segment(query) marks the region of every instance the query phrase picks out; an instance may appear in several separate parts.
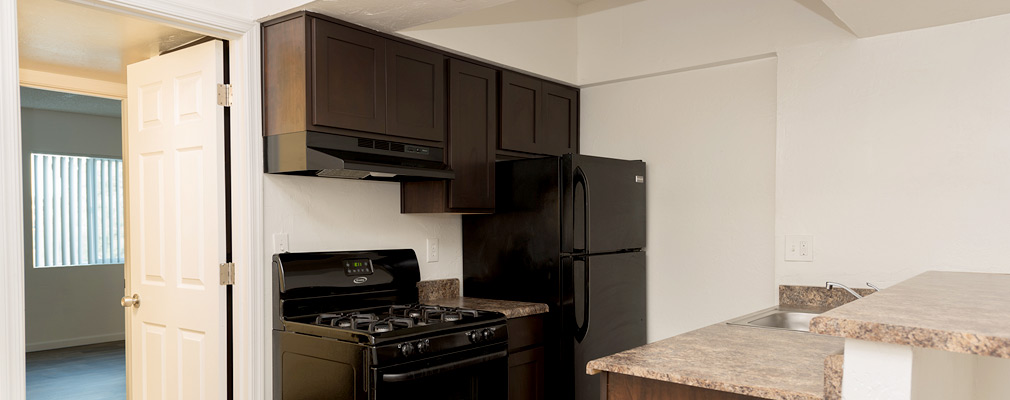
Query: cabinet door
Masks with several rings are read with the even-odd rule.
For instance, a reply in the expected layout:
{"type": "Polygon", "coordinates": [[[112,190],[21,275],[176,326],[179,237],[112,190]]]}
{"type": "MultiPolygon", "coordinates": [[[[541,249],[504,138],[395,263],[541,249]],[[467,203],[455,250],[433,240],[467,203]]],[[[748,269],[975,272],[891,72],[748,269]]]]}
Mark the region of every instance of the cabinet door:
{"type": "Polygon", "coordinates": [[[448,164],[456,174],[456,178],[449,182],[448,207],[454,209],[493,209],[495,196],[494,189],[495,175],[495,141],[497,137],[497,79],[495,70],[453,59],[449,62],[449,125],[448,164]]]}
{"type": "Polygon", "coordinates": [[[501,127],[499,147],[504,150],[532,153],[541,153],[538,144],[541,126],[542,80],[509,71],[502,71],[501,118],[501,127]]]}
{"type": "Polygon", "coordinates": [[[536,347],[531,349],[508,355],[509,367],[508,373],[509,385],[508,396],[509,400],[540,400],[545,398],[544,383],[544,347],[536,347]]]}
{"type": "Polygon", "coordinates": [[[313,19],[312,32],[312,63],[310,73],[312,78],[311,93],[311,119],[313,124],[328,127],[382,133],[386,132],[386,108],[385,39],[380,37],[323,20],[313,19]]]}
{"type": "Polygon", "coordinates": [[[578,127],[578,90],[548,82],[543,82],[543,130],[538,144],[543,154],[558,155],[569,153],[577,153],[578,127]]]}
{"type": "Polygon", "coordinates": [[[388,91],[387,106],[388,115],[387,122],[387,134],[404,137],[440,142],[445,141],[445,65],[444,58],[441,54],[393,41],[386,41],[386,78],[388,91]]]}

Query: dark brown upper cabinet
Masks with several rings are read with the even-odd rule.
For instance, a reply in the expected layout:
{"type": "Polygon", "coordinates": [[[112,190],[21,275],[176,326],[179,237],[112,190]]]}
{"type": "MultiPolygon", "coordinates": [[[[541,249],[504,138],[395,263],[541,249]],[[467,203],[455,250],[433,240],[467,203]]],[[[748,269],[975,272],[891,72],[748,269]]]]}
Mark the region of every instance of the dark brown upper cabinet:
{"type": "Polygon", "coordinates": [[[444,147],[445,161],[455,174],[455,180],[404,182],[401,186],[401,211],[405,213],[492,213],[495,208],[495,160],[577,153],[579,146],[579,90],[575,88],[551,82],[374,31],[326,16],[309,12],[300,12],[262,23],[264,136],[307,131],[340,134],[366,139],[387,140],[418,145],[444,147]]]}
{"type": "Polygon", "coordinates": [[[542,87],[542,82],[538,79],[509,71],[502,71],[501,133],[499,145],[501,149],[529,153],[540,153],[540,149],[537,145],[538,139],[542,140],[542,115],[541,111],[542,87]]]}
{"type": "Polygon", "coordinates": [[[543,116],[542,121],[544,129],[543,142],[548,154],[555,155],[578,152],[578,128],[579,92],[575,89],[548,82],[543,82],[543,116]]]}
{"type": "Polygon", "coordinates": [[[510,71],[503,71],[501,86],[501,131],[498,146],[510,156],[538,155],[558,155],[578,152],[578,90],[510,71]],[[508,153],[517,152],[522,154],[508,153]]]}
{"type": "Polygon", "coordinates": [[[494,211],[495,156],[498,120],[497,72],[493,69],[451,58],[448,65],[448,126],[447,163],[456,174],[456,178],[451,181],[419,182],[406,182],[401,184],[401,211],[405,213],[437,213],[444,212],[467,213],[489,213],[494,211]]]}
{"type": "Polygon", "coordinates": [[[263,29],[264,135],[271,135],[310,130],[334,133],[350,130],[357,136],[381,139],[394,135],[397,141],[420,144],[442,143],[445,139],[445,56],[438,52],[394,40],[382,35],[305,13],[266,22],[263,29]]]}
{"type": "Polygon", "coordinates": [[[387,133],[391,135],[433,141],[443,141],[445,134],[445,58],[440,54],[412,46],[388,40],[386,48],[386,81],[388,85],[387,97],[387,133]]]}
{"type": "Polygon", "coordinates": [[[378,133],[386,133],[386,91],[387,77],[385,72],[386,64],[386,40],[364,32],[318,19],[312,19],[312,61],[310,91],[312,95],[312,124],[317,125],[378,133]]]}

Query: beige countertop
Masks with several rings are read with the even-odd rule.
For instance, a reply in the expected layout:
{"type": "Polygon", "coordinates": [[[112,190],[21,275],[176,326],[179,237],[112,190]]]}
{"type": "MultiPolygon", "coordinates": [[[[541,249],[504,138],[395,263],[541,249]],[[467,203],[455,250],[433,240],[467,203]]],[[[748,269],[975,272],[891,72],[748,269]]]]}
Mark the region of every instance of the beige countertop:
{"type": "Polygon", "coordinates": [[[999,274],[931,271],[919,275],[874,294],[824,313],[811,320],[811,331],[821,334],[849,338],[1005,358],[1010,358],[1010,274],[999,274]]]}
{"type": "Polygon", "coordinates": [[[823,399],[825,395],[825,360],[828,356],[843,353],[844,339],[801,332],[730,325],[720,323],[589,362],[586,369],[590,375],[604,371],[770,399],[792,400],[801,399],[823,399]]]}
{"type": "Polygon", "coordinates": [[[497,312],[505,314],[506,318],[516,318],[539,314],[548,312],[548,305],[540,303],[531,303],[512,301],[487,299],[464,297],[453,297],[451,298],[433,299],[421,300],[421,303],[426,304],[450,307],[456,307],[497,312]]]}

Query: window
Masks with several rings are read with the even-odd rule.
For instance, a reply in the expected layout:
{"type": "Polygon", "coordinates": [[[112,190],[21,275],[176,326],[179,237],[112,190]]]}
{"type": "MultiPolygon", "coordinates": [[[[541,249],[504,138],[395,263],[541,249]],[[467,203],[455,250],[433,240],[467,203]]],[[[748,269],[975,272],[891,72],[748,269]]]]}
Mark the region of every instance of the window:
{"type": "Polygon", "coordinates": [[[34,250],[34,264],[35,268],[105,264],[120,264],[125,262],[125,253],[122,160],[115,159],[45,154],[31,154],[31,166],[32,218],[34,250]]]}

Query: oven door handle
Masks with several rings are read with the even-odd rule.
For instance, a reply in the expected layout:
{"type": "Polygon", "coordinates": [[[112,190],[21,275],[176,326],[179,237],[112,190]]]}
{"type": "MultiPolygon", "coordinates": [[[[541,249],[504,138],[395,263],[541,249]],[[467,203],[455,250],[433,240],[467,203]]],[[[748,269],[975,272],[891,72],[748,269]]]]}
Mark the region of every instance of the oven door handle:
{"type": "Polygon", "coordinates": [[[482,355],[475,357],[451,362],[408,372],[391,374],[382,374],[381,380],[389,383],[409,381],[468,367],[490,361],[507,357],[507,350],[503,350],[498,352],[482,355]]]}

